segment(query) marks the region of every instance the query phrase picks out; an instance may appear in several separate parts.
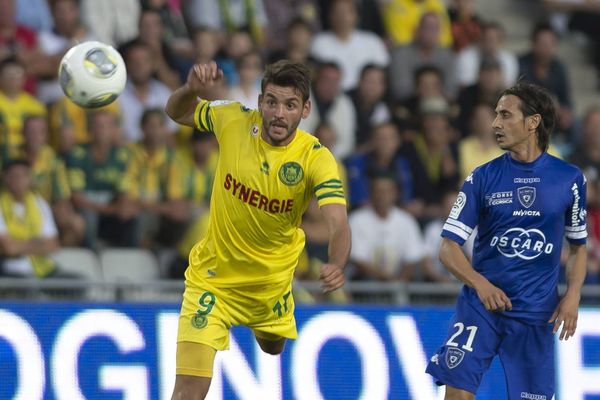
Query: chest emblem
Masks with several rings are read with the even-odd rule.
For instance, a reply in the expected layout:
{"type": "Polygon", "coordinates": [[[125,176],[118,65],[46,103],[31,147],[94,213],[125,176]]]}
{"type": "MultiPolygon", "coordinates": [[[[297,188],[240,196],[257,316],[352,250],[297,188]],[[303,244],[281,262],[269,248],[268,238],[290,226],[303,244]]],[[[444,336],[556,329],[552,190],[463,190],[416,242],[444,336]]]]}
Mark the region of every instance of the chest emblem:
{"type": "Polygon", "coordinates": [[[279,178],[285,185],[292,186],[298,184],[302,180],[304,173],[302,168],[299,163],[293,162],[288,162],[283,164],[279,170],[278,174],[279,178]]]}
{"type": "Polygon", "coordinates": [[[259,126],[257,124],[253,124],[251,128],[251,134],[253,137],[257,137],[259,132],[259,126]]]}
{"type": "Polygon", "coordinates": [[[520,202],[523,207],[528,208],[534,203],[536,196],[536,189],[535,187],[531,187],[525,186],[527,187],[521,187],[517,189],[517,193],[519,202],[520,202]]]}

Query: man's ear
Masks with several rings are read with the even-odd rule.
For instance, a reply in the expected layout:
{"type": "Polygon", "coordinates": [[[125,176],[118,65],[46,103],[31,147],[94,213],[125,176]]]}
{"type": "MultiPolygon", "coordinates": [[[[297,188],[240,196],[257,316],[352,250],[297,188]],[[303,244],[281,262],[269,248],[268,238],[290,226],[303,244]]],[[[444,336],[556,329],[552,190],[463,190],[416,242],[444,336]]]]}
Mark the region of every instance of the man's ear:
{"type": "Polygon", "coordinates": [[[528,122],[528,129],[533,130],[534,130],[539,126],[541,119],[541,118],[540,114],[535,114],[528,117],[529,121],[528,122]]]}
{"type": "Polygon", "coordinates": [[[305,119],[309,116],[311,109],[311,103],[310,99],[306,101],[303,107],[302,114],[302,118],[305,119]]]}

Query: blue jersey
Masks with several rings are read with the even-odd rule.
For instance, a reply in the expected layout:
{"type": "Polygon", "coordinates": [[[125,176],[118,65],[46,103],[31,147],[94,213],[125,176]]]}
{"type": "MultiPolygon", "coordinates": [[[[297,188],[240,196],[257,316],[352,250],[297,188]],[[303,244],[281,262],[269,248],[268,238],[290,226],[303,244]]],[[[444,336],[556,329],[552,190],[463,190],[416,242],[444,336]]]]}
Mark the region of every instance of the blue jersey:
{"type": "MultiPolygon", "coordinates": [[[[524,163],[513,159],[509,152],[477,168],[465,181],[443,229],[442,235],[462,245],[477,226],[477,234],[474,246],[472,263],[473,268],[506,293],[514,307],[503,314],[535,324],[546,323],[558,304],[558,293],[557,289],[561,250],[564,236],[572,244],[581,245],[586,243],[586,180],[578,168],[546,153],[531,163],[524,163]]],[[[474,289],[465,286],[461,294],[468,302],[480,302],[474,289]]]]}

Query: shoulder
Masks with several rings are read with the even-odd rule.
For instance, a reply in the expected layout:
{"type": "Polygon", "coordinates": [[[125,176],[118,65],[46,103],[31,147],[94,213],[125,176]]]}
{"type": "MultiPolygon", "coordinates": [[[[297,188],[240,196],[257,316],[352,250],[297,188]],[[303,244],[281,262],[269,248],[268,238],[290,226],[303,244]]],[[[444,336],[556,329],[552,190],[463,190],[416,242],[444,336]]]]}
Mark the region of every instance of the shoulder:
{"type": "Polygon", "coordinates": [[[550,154],[546,153],[548,160],[549,167],[556,171],[560,171],[564,173],[569,176],[576,177],[584,175],[579,167],[575,165],[550,154]]]}

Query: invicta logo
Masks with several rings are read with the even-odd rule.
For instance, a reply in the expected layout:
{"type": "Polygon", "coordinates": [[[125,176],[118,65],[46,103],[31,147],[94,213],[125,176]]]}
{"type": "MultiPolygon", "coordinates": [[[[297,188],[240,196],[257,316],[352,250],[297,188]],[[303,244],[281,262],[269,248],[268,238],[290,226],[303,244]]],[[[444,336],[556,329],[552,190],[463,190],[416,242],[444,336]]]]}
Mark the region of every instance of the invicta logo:
{"type": "Polygon", "coordinates": [[[303,176],[303,169],[298,163],[294,162],[288,162],[283,164],[280,169],[278,175],[280,180],[286,185],[291,186],[298,184],[302,180],[303,176]]]}

